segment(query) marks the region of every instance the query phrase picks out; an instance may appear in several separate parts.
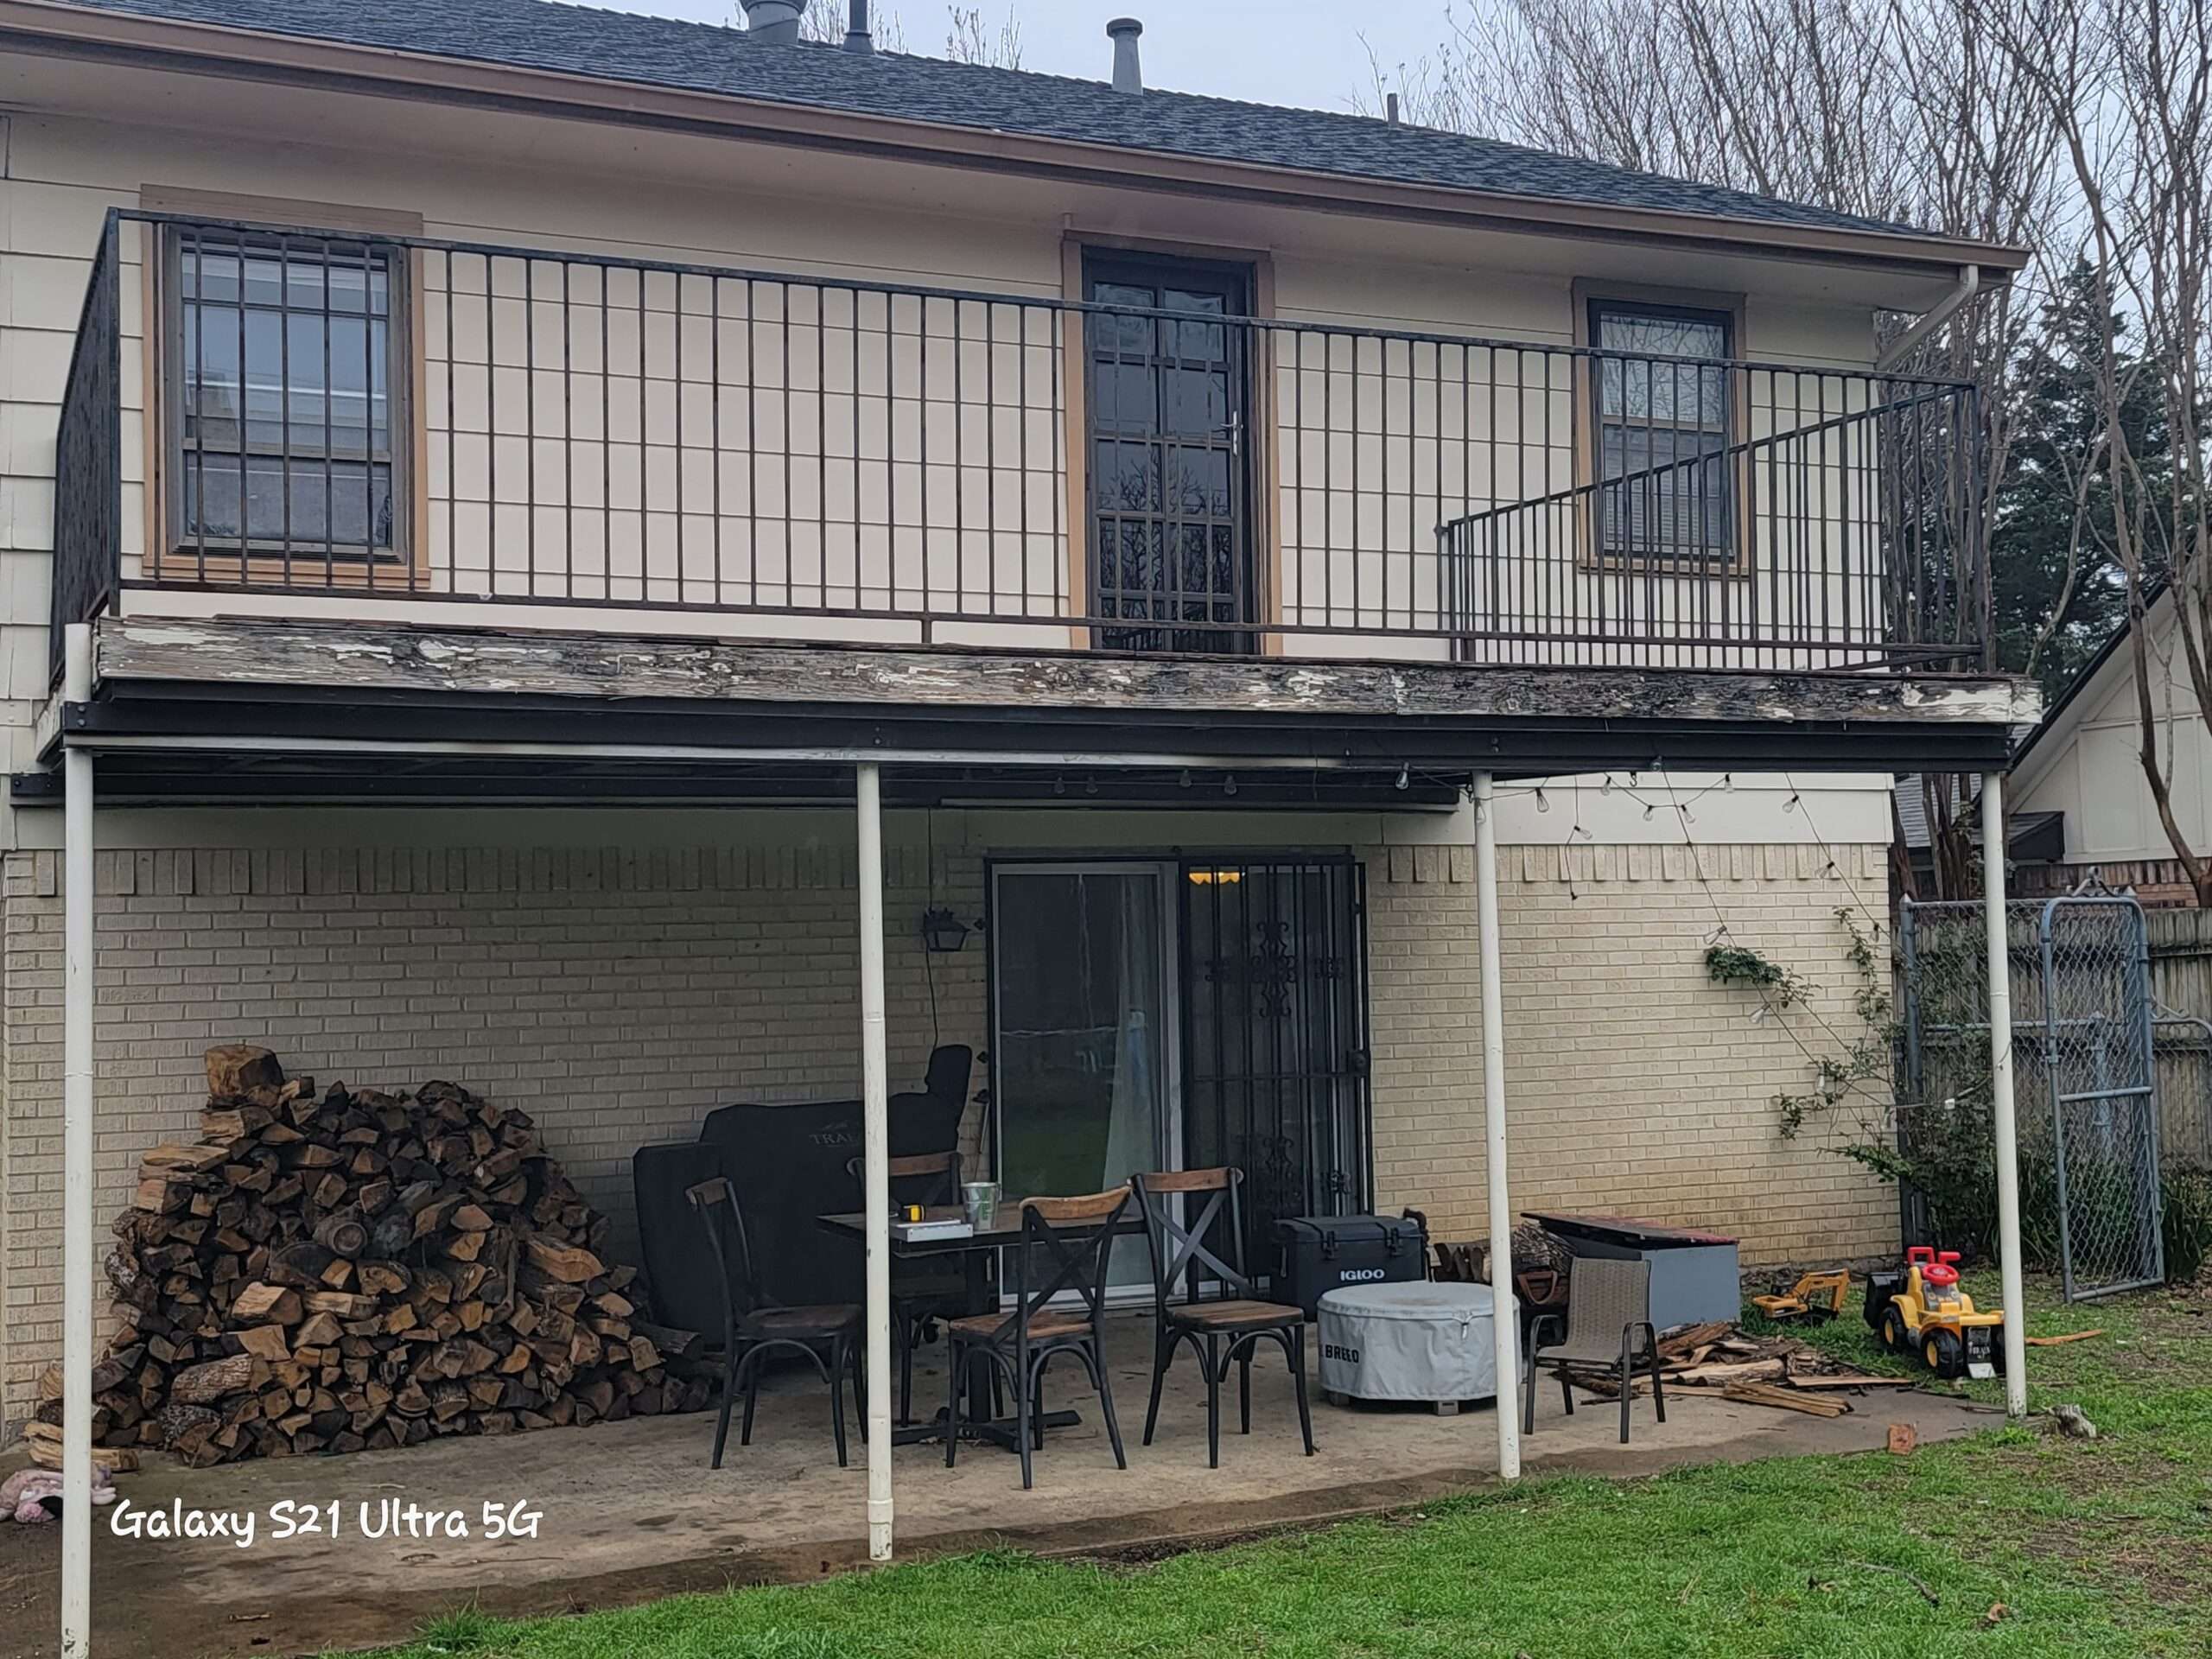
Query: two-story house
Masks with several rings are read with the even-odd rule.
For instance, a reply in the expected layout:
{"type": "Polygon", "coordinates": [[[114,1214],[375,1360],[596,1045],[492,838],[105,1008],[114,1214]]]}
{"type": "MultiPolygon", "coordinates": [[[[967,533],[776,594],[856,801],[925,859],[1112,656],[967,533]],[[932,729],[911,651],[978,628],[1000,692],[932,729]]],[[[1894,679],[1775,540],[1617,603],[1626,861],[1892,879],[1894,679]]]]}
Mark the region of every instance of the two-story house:
{"type": "Polygon", "coordinates": [[[1863,1255],[1895,1244],[1895,1199],[1855,1166],[1782,1135],[1776,1109],[1853,1018],[1840,911],[1882,903],[1893,771],[1995,771],[2033,693],[1989,671],[1972,389],[1900,377],[1878,357],[1877,314],[1926,314],[2012,277],[2021,251],[1386,121],[1146,89],[1129,30],[1113,79],[1086,81],[785,41],[789,4],[748,33],[525,0],[0,0],[0,478],[12,801],[6,820],[4,1374],[12,1416],[70,1333],[90,1342],[91,1228],[128,1203],[139,1154],[190,1121],[207,1044],[262,1042],[306,1072],[401,1086],[445,1076],[524,1107],[592,1198],[631,1226],[629,1155],[728,1102],[882,1093],[944,1041],[983,1055],[967,1141],[1008,1191],[1094,1190],[1139,1167],[1233,1161],[1251,1172],[1255,1217],[1416,1205],[1441,1236],[1499,1236],[1521,1205],[1624,1211],[1738,1234],[1751,1262],[1863,1255]],[[1809,1000],[1773,1019],[1704,961],[1723,931],[1802,975],[1809,1000]]]}

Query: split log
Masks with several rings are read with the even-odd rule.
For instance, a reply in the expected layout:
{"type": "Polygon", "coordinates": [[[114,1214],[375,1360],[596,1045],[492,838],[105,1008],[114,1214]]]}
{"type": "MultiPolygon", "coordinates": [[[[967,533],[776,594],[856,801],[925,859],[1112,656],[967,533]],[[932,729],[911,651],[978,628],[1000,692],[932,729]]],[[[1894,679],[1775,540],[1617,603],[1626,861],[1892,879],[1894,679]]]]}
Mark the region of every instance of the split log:
{"type": "Polygon", "coordinates": [[[286,1081],[276,1055],[268,1049],[244,1044],[230,1044],[208,1049],[204,1057],[208,1092],[212,1099],[224,1100],[246,1096],[257,1089],[279,1090],[286,1081]]]}
{"type": "Polygon", "coordinates": [[[604,1275],[606,1269],[599,1259],[588,1249],[560,1245],[534,1232],[525,1243],[531,1265],[553,1280],[569,1284],[581,1284],[604,1275]]]}
{"type": "Polygon", "coordinates": [[[241,1355],[195,1365],[179,1372],[169,1381],[168,1397],[174,1402],[188,1405],[204,1405],[252,1386],[255,1375],[255,1362],[251,1356],[241,1355]]]}

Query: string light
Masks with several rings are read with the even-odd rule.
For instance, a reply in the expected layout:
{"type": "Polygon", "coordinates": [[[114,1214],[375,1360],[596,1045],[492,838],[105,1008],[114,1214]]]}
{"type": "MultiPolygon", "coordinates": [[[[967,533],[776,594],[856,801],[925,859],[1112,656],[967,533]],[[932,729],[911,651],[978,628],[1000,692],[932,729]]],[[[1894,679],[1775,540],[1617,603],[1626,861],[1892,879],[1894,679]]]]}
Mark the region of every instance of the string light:
{"type": "Polygon", "coordinates": [[[1225,774],[1224,791],[1224,796],[1234,797],[1238,791],[1238,786],[1234,773],[1225,774]]]}
{"type": "Polygon", "coordinates": [[[1063,797],[1067,793],[1064,777],[1056,776],[1052,792],[1055,797],[1063,797]]]}
{"type": "Polygon", "coordinates": [[[1615,787],[1612,775],[1609,772],[1605,775],[1599,792],[1603,796],[1610,796],[1613,791],[1615,787]]]}
{"type": "Polygon", "coordinates": [[[1535,791],[1535,800],[1537,811],[1541,814],[1548,814],[1551,809],[1544,790],[1540,786],[1535,791]]]}
{"type": "Polygon", "coordinates": [[[1402,764],[1395,783],[1395,788],[1402,792],[1410,788],[1409,766],[1402,764]]]}

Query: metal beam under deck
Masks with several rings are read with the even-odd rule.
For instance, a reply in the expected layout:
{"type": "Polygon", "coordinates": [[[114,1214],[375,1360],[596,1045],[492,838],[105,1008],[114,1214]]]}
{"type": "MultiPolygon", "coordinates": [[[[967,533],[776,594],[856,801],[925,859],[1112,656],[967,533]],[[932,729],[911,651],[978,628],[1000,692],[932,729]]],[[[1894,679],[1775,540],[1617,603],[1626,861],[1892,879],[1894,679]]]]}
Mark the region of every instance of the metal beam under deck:
{"type": "MultiPolygon", "coordinates": [[[[1067,798],[1071,791],[1189,801],[1184,773],[1316,804],[1457,790],[1476,771],[1509,778],[1611,770],[1968,771],[2004,764],[2012,728],[2033,716],[2034,693],[2002,677],[1521,668],[1420,663],[938,650],[143,618],[100,624],[96,696],[50,711],[48,764],[67,745],[109,755],[102,788],[168,799],[236,800],[246,778],[303,798],[422,797],[442,787],[464,798],[842,798],[825,781],[864,760],[885,764],[893,800],[911,787],[991,798],[1067,798]]],[[[25,778],[16,798],[36,800],[41,785],[25,778]]]]}

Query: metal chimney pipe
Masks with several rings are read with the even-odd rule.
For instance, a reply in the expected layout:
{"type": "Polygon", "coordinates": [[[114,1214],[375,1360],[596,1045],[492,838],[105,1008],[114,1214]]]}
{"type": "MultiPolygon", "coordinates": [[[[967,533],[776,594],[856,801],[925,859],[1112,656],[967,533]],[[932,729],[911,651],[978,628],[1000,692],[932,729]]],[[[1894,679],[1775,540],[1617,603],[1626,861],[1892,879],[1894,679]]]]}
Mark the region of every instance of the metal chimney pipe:
{"type": "Polygon", "coordinates": [[[842,44],[846,51],[861,54],[871,54],[874,49],[870,31],[868,0],[850,0],[848,30],[842,44]]]}
{"type": "MultiPolygon", "coordinates": [[[[1386,94],[1386,109],[1388,124],[1394,126],[1400,124],[1400,94],[1395,91],[1386,94]]],[[[856,3],[864,3],[864,0],[856,0],[856,3]]]]}
{"type": "Polygon", "coordinates": [[[1141,22],[1135,18],[1122,17],[1107,23],[1106,33],[1114,43],[1112,87],[1117,92],[1135,95],[1143,92],[1138,41],[1143,29],[1141,22]]]}
{"type": "Polygon", "coordinates": [[[800,24],[805,8],[805,0],[742,0],[748,33],[764,42],[781,44],[796,43],[800,40],[800,24]]]}

